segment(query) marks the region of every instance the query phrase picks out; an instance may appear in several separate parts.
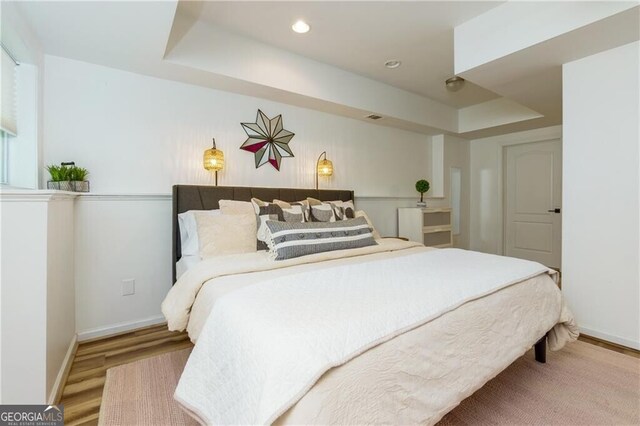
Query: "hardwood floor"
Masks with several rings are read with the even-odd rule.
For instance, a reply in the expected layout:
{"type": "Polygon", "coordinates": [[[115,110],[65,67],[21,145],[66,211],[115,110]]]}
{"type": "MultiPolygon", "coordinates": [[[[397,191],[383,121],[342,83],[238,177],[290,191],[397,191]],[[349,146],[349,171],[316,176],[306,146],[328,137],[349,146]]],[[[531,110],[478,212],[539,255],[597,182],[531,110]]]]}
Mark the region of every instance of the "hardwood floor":
{"type": "MultiPolygon", "coordinates": [[[[65,412],[65,425],[69,426],[78,425],[93,425],[97,424],[103,389],[108,368],[168,352],[187,348],[192,346],[187,334],[168,331],[165,324],[161,324],[110,337],[80,343],[73,361],[69,375],[63,391],[60,403],[64,404],[65,412]]],[[[580,336],[580,340],[612,350],[640,358],[640,352],[635,350],[615,345],[587,336],[580,336]]]]}
{"type": "Polygon", "coordinates": [[[93,425],[97,424],[103,389],[108,368],[168,352],[187,348],[192,346],[187,334],[168,331],[165,323],[106,338],[82,342],[78,346],[60,402],[65,407],[65,425],[93,425]]]}

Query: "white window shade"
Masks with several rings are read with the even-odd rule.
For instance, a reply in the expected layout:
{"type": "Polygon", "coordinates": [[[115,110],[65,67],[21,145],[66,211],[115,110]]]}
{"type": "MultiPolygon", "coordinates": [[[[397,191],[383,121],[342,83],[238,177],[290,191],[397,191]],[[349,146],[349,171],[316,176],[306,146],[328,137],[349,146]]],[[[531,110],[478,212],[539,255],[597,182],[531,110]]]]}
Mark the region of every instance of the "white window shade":
{"type": "Polygon", "coordinates": [[[0,89],[0,128],[2,131],[17,135],[17,130],[16,107],[17,102],[16,95],[16,65],[12,58],[2,48],[1,52],[0,63],[1,80],[0,89]]]}

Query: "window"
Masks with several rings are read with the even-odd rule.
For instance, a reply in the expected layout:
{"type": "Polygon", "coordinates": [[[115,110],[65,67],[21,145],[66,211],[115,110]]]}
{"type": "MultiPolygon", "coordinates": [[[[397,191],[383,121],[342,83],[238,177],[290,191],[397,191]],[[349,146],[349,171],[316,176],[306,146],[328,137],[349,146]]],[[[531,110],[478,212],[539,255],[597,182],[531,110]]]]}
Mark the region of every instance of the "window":
{"type": "Polygon", "coordinates": [[[0,88],[0,99],[1,103],[0,128],[3,132],[16,135],[17,131],[17,125],[16,106],[17,102],[16,95],[16,68],[17,64],[13,57],[7,51],[3,44],[2,47],[0,62],[1,81],[0,88]]]}
{"type": "Polygon", "coordinates": [[[4,184],[8,183],[9,177],[9,141],[16,136],[18,132],[17,101],[17,69],[18,63],[5,46],[1,43],[0,58],[0,162],[0,183],[4,184]]]}
{"type": "Polygon", "coordinates": [[[8,148],[9,140],[11,136],[7,133],[1,130],[0,131],[0,184],[8,184],[8,148]]]}
{"type": "Polygon", "coordinates": [[[9,140],[17,135],[17,101],[16,78],[17,74],[16,70],[18,63],[5,47],[2,43],[0,54],[0,140],[0,183],[4,184],[8,183],[9,140]]]}

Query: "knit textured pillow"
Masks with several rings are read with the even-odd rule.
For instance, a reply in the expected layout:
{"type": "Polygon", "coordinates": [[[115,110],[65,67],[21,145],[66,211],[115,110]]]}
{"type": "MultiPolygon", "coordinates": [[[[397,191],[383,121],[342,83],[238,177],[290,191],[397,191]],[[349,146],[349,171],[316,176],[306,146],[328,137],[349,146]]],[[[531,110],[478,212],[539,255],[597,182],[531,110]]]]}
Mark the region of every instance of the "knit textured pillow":
{"type": "Polygon", "coordinates": [[[271,256],[276,260],[283,260],[322,252],[358,248],[377,244],[372,234],[371,228],[364,217],[335,222],[323,222],[291,223],[269,220],[265,220],[269,233],[268,243],[271,256]]]}

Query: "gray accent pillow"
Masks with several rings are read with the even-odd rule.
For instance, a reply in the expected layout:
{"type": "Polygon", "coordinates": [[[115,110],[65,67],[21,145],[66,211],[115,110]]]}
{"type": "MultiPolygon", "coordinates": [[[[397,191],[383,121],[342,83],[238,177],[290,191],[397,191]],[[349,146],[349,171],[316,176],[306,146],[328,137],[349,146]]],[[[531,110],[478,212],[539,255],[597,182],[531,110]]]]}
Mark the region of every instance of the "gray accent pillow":
{"type": "MultiPolygon", "coordinates": [[[[303,222],[307,222],[311,221],[310,216],[310,207],[307,199],[295,202],[287,202],[277,199],[273,199],[273,203],[278,205],[285,211],[288,209],[296,209],[298,205],[303,212],[304,218],[303,222]]],[[[288,222],[294,222],[291,220],[284,220],[288,222]]]]}
{"type": "Polygon", "coordinates": [[[256,198],[252,198],[251,203],[254,209],[256,215],[257,229],[257,250],[265,250],[268,248],[266,243],[268,230],[265,224],[266,220],[272,220],[288,222],[304,222],[304,212],[302,206],[298,205],[287,208],[283,208],[277,204],[263,201],[256,198]]]}
{"type": "Polygon", "coordinates": [[[310,206],[310,217],[312,222],[335,222],[337,219],[334,207],[332,204],[325,204],[310,206]]]}
{"type": "Polygon", "coordinates": [[[364,217],[334,222],[321,222],[289,223],[280,221],[266,220],[266,225],[269,231],[269,237],[267,241],[272,257],[276,260],[283,260],[316,253],[338,250],[358,248],[377,244],[373,237],[371,228],[364,217]]]}
{"type": "Polygon", "coordinates": [[[355,218],[355,208],[353,200],[345,201],[337,200],[324,202],[308,196],[307,201],[311,209],[311,221],[316,221],[325,222],[337,220],[343,220],[355,218]],[[333,211],[332,220],[327,219],[329,215],[324,212],[317,212],[318,206],[319,206],[325,210],[327,205],[331,206],[333,211]],[[316,210],[313,210],[315,206],[316,210]]]}
{"type": "Polygon", "coordinates": [[[335,214],[337,220],[343,220],[355,218],[355,209],[354,204],[352,200],[343,202],[344,201],[329,201],[328,203],[334,207],[335,214]]]}

